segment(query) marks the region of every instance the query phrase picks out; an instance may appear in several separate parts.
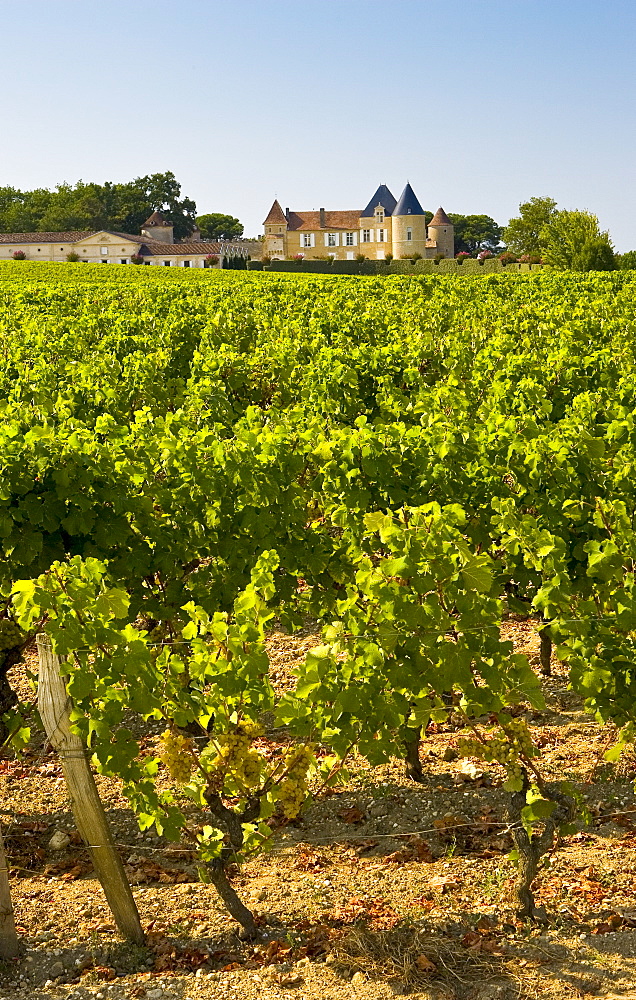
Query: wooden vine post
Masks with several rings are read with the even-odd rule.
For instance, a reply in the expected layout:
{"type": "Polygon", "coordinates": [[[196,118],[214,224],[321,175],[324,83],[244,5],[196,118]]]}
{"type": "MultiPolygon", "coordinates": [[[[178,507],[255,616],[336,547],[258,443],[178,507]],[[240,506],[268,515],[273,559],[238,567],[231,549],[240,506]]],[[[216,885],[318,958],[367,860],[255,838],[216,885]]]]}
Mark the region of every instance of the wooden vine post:
{"type": "Polygon", "coordinates": [[[53,653],[49,637],[45,634],[38,634],[37,643],[39,662],[38,693],[38,708],[49,740],[60,756],[77,828],[89,850],[93,864],[118,928],[127,939],[139,944],[143,944],[144,936],[135,902],[121,860],[115,846],[82,739],[71,731],[70,720],[72,705],[61,670],[60,658],[53,653]]]}
{"type": "Polygon", "coordinates": [[[11,901],[7,862],[1,830],[0,831],[0,959],[5,960],[13,959],[22,955],[25,950],[17,935],[11,901]]]}

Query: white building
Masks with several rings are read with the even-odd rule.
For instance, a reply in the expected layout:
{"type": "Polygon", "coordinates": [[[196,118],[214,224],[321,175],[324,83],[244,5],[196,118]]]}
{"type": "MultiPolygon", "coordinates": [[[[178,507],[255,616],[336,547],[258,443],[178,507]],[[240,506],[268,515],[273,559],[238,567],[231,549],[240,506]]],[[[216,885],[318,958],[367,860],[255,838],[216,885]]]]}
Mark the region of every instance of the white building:
{"type": "MultiPolygon", "coordinates": [[[[155,211],[142,227],[140,236],[111,231],[79,232],[0,233],[0,260],[13,259],[16,254],[24,254],[25,259],[63,262],[67,260],[69,254],[76,254],[81,262],[127,264],[132,262],[163,266],[197,267],[216,266],[209,258],[219,257],[219,266],[225,257],[246,256],[247,250],[238,243],[202,241],[198,238],[174,243],[173,228],[160,212],[155,211]]],[[[198,229],[193,235],[199,237],[198,229]]]]}

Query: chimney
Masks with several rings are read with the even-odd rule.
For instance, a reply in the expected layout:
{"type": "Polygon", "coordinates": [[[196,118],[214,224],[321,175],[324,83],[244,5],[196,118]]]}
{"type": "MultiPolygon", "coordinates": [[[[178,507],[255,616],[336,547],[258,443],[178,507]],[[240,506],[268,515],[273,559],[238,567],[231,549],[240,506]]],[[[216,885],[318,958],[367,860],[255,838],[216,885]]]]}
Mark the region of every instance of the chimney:
{"type": "Polygon", "coordinates": [[[320,219],[320,228],[324,228],[325,226],[325,211],[324,207],[319,209],[320,219]]]}
{"type": "Polygon", "coordinates": [[[285,216],[288,221],[289,219],[289,217],[290,211],[288,207],[286,207],[285,212],[285,216]]]}

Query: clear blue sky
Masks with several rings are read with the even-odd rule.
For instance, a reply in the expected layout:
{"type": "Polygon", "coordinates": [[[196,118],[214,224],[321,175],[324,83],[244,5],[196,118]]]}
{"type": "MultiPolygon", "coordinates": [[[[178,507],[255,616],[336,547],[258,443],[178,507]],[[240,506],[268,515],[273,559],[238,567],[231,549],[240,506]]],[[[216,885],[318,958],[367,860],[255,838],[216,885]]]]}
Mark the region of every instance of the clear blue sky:
{"type": "Polygon", "coordinates": [[[636,197],[634,177],[636,154],[636,4],[629,0],[207,0],[0,0],[2,85],[0,89],[0,184],[28,188],[78,180],[120,180],[171,169],[202,212],[219,211],[239,216],[249,235],[257,234],[274,197],[294,209],[362,207],[380,182],[386,182],[397,196],[408,177],[424,207],[462,213],[487,213],[504,225],[523,199],[550,194],[562,207],[594,210],[620,251],[636,248],[636,197]]]}

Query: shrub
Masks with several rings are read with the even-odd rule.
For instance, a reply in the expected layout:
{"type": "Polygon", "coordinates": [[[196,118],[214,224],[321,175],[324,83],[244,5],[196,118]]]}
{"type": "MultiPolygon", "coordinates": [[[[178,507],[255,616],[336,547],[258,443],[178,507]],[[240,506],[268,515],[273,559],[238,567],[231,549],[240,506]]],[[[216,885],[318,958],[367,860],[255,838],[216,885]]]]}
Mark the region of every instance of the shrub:
{"type": "Polygon", "coordinates": [[[455,255],[455,258],[459,266],[467,259],[471,259],[471,254],[465,251],[461,251],[455,255]]]}
{"type": "Polygon", "coordinates": [[[587,240],[578,252],[572,258],[572,270],[584,272],[591,271],[610,271],[616,269],[616,261],[611,244],[604,236],[587,240]]]}
{"type": "Polygon", "coordinates": [[[66,256],[66,262],[80,262],[80,255],[73,251],[70,251],[66,256]]]}
{"type": "Polygon", "coordinates": [[[437,253],[434,257],[433,259],[435,264],[439,264],[440,260],[446,259],[444,254],[442,253],[437,253]]]}
{"type": "Polygon", "coordinates": [[[492,257],[493,256],[490,250],[483,250],[477,255],[477,259],[481,261],[492,257]]]}
{"type": "Polygon", "coordinates": [[[218,265],[219,261],[219,255],[209,254],[204,258],[204,267],[212,267],[218,265]]]}
{"type": "Polygon", "coordinates": [[[505,251],[498,257],[504,267],[509,264],[518,262],[517,256],[510,251],[505,251]]]}
{"type": "Polygon", "coordinates": [[[385,254],[385,258],[384,258],[386,263],[389,264],[392,262],[394,258],[392,252],[391,254],[390,252],[385,254]]]}
{"type": "Polygon", "coordinates": [[[357,253],[355,256],[355,261],[360,262],[367,260],[367,257],[362,253],[357,253]]]}
{"type": "Polygon", "coordinates": [[[17,260],[24,260],[26,259],[26,255],[24,251],[20,250],[15,250],[12,255],[12,259],[17,260]]]}
{"type": "Polygon", "coordinates": [[[144,259],[142,255],[138,254],[132,254],[130,260],[132,264],[140,265],[144,263],[144,259]]]}
{"type": "Polygon", "coordinates": [[[414,264],[418,260],[422,259],[422,255],[418,252],[411,253],[413,254],[404,255],[399,259],[404,260],[410,260],[414,264]]]}
{"type": "Polygon", "coordinates": [[[298,262],[302,262],[305,258],[304,254],[300,253],[296,253],[296,254],[290,256],[286,259],[298,262]]]}

